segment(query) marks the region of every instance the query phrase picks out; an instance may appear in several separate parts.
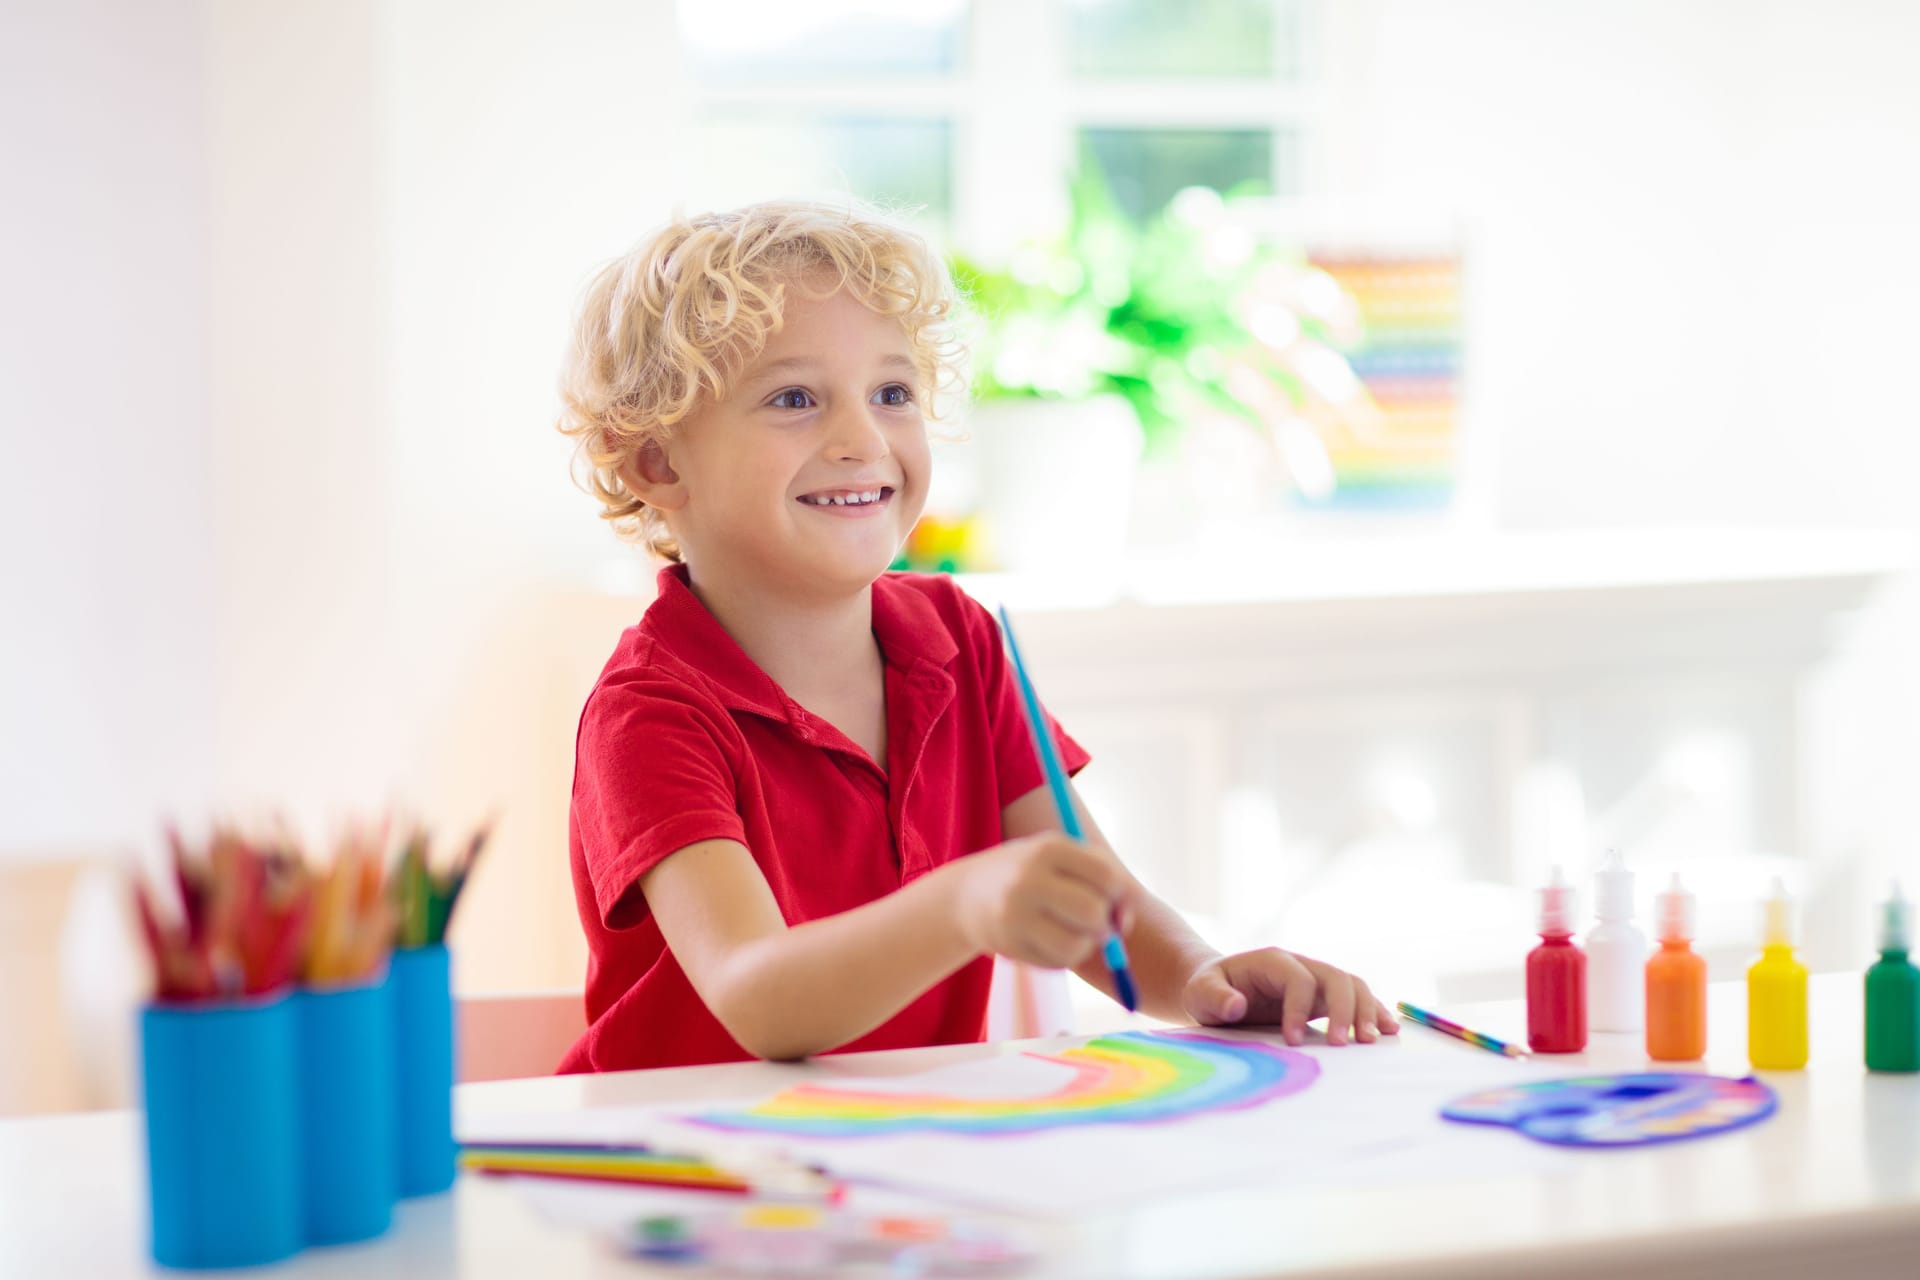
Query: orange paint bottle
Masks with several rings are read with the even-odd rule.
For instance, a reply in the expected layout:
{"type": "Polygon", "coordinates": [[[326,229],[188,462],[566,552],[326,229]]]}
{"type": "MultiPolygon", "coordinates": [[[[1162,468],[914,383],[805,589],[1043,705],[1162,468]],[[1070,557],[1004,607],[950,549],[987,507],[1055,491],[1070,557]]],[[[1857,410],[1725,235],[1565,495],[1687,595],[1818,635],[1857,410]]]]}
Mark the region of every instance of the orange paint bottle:
{"type": "Polygon", "coordinates": [[[1690,949],[1694,931],[1694,897],[1683,889],[1676,873],[1667,891],[1656,897],[1656,915],[1660,948],[1649,958],[1646,969],[1646,1035],[1648,1056],[1659,1061],[1693,1061],[1703,1057],[1706,1050],[1706,997],[1707,967],[1705,959],[1690,949]]]}

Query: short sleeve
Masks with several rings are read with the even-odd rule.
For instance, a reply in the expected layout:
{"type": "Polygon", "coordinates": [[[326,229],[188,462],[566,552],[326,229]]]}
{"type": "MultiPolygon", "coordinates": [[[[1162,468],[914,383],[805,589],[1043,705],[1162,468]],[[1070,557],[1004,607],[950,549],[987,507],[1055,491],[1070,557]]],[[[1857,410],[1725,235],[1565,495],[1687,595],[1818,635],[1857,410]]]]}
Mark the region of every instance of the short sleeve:
{"type": "Polygon", "coordinates": [[[674,852],[703,840],[730,839],[746,844],[745,828],[738,811],[736,774],[722,741],[724,713],[689,703],[685,699],[630,686],[615,685],[598,688],[583,711],[577,741],[572,803],[574,825],[601,921],[608,929],[627,929],[646,919],[647,905],[635,887],[642,876],[674,852]]]}
{"type": "MultiPolygon", "coordinates": [[[[1001,808],[1045,784],[1013,668],[997,621],[976,601],[964,595],[969,647],[980,671],[992,735],[1001,808]]],[[[1078,773],[1090,760],[1090,754],[1059,725],[1043,705],[1042,713],[1057,746],[1063,767],[1070,776],[1078,773]]]]}

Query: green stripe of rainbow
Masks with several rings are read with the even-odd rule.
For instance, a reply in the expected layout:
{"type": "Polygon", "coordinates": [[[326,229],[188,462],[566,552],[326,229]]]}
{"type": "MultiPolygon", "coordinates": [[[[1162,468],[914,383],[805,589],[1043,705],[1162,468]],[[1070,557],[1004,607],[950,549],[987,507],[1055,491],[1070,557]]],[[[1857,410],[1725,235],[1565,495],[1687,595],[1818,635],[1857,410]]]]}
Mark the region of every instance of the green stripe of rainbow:
{"type": "Polygon", "coordinates": [[[1054,1092],[1025,1098],[977,1098],[929,1093],[875,1092],[821,1085],[799,1085],[744,1110],[702,1113],[689,1119],[710,1128],[816,1137],[853,1138],[912,1132],[940,1132],[985,1136],[1030,1133],[1073,1125],[1154,1123],[1203,1113],[1254,1107],[1306,1088],[1319,1075],[1318,1063],[1308,1055],[1279,1046],[1194,1033],[1138,1031],[1100,1037],[1056,1054],[1030,1053],[1026,1056],[1071,1067],[1073,1076],[1054,1092]]]}

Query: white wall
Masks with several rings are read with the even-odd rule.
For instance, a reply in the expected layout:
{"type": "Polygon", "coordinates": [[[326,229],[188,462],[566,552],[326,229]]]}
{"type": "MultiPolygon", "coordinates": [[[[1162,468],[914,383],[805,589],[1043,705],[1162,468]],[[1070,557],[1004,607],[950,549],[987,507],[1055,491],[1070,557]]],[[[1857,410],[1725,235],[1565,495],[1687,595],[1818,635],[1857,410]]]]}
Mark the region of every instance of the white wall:
{"type": "MultiPolygon", "coordinates": [[[[397,798],[459,823],[499,804],[508,823],[468,923],[503,945],[463,958],[481,982],[577,977],[573,953],[515,930],[522,917],[569,924],[561,841],[571,736],[545,737],[623,620],[574,590],[622,559],[564,470],[548,420],[570,304],[588,272],[670,211],[685,178],[667,0],[457,3],[453,0],[91,1],[9,10],[0,49],[0,371],[0,540],[8,618],[0,630],[0,851],[148,839],[155,812],[280,804],[310,822],[397,798]]],[[[1920,89],[1901,61],[1920,41],[1920,13],[1894,2],[1532,5],[1521,0],[1338,0],[1337,122],[1322,168],[1343,198],[1419,221],[1458,220],[1474,258],[1473,437],[1498,482],[1491,511],[1508,526],[1734,521],[1911,524],[1920,423],[1898,380],[1920,316],[1920,178],[1901,160],[1920,127],[1920,89]]],[[[1817,698],[1822,840],[1888,848],[1914,833],[1891,779],[1916,757],[1915,606],[1897,601],[1872,616],[1817,698]]]]}
{"type": "Polygon", "coordinates": [[[200,29],[195,5],[139,0],[11,4],[0,18],[0,620],[0,861],[49,854],[111,854],[151,832],[160,810],[198,811],[213,775],[215,588],[212,445],[208,429],[206,165],[200,29]]]}
{"type": "MultiPolygon", "coordinates": [[[[1384,221],[1457,227],[1470,261],[1470,453],[1495,482],[1489,507],[1496,524],[1520,528],[1703,524],[1920,528],[1920,405],[1907,376],[1920,341],[1920,88],[1910,57],[1920,45],[1920,8],[1894,0],[1542,4],[1518,0],[1366,0],[1332,5],[1334,129],[1321,160],[1337,198],[1384,221]]],[[[1908,576],[1854,622],[1805,699],[1807,854],[1857,867],[1864,946],[1866,899],[1884,889],[1883,874],[1920,871],[1920,822],[1907,799],[1920,746],[1920,576],[1908,576]]]]}
{"type": "Polygon", "coordinates": [[[1369,0],[1327,6],[1335,21],[1334,124],[1323,161],[1335,196],[1359,208],[1460,227],[1472,278],[1471,408],[1499,482],[1495,514],[1505,526],[1602,526],[1639,523],[1913,524],[1919,517],[1906,479],[1920,459],[1920,400],[1904,392],[1899,375],[1920,335],[1920,167],[1909,162],[1920,127],[1920,89],[1908,56],[1920,43],[1920,9],[1894,0],[1542,4],[1516,0],[1369,0]]]}

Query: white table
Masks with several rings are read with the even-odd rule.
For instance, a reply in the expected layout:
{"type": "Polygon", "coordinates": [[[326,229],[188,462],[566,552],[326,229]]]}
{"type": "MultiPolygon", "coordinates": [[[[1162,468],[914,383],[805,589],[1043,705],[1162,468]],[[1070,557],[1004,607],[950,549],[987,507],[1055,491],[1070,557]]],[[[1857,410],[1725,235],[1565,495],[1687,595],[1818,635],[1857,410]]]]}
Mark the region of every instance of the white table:
{"type": "MultiPolygon", "coordinates": [[[[1049,1260],[1032,1274],[1113,1277],[1380,1276],[1403,1280],[1439,1275],[1635,1277],[1920,1277],[1920,1076],[1870,1076],[1860,1065],[1860,977],[1836,973],[1815,977],[1813,995],[1814,1058],[1806,1072],[1768,1075],[1783,1103],[1778,1115],[1750,1129],[1706,1140],[1633,1151],[1589,1153],[1566,1174],[1263,1194],[1257,1186],[1193,1196],[1040,1230],[1049,1260]]],[[[146,1276],[142,1163],[138,1117],[125,1112],[0,1122],[0,1278],[146,1276]]],[[[265,1273],[283,1276],[419,1277],[630,1276],[648,1273],[590,1237],[549,1227],[508,1183],[467,1177],[447,1196],[401,1206],[390,1234],[367,1245],[310,1251],[265,1273]]],[[[763,1092],[806,1072],[805,1066],[741,1065],[462,1086],[458,1099],[463,1116],[698,1100],[763,1092]]],[[[1730,983],[1712,991],[1710,1069],[1744,1074],[1744,991],[1730,983]]],[[[1565,1059],[1570,1071],[1644,1067],[1637,1037],[1597,1037],[1587,1053],[1565,1059]]],[[[866,1055],[865,1071],[902,1071],[1010,1049],[991,1045],[866,1055]]],[[[1495,1034],[1521,1028],[1518,1005],[1498,1004],[1452,1012],[1495,1034]]],[[[1412,1026],[1392,1053],[1484,1053],[1412,1026]]]]}

